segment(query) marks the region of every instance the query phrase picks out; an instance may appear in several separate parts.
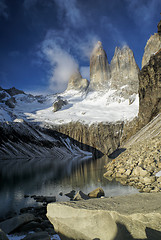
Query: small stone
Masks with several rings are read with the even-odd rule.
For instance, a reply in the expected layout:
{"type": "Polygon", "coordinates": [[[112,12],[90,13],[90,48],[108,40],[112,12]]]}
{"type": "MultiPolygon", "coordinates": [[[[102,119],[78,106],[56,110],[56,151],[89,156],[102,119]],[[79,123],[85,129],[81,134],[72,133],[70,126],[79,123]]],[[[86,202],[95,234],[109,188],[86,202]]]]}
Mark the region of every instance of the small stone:
{"type": "Polygon", "coordinates": [[[100,198],[101,196],[105,196],[104,190],[102,188],[98,188],[94,190],[87,195],[91,198],[100,198]]]}
{"type": "Polygon", "coordinates": [[[75,201],[82,200],[86,200],[90,199],[90,197],[82,192],[83,191],[78,191],[76,195],[75,195],[73,200],[75,201]]]}

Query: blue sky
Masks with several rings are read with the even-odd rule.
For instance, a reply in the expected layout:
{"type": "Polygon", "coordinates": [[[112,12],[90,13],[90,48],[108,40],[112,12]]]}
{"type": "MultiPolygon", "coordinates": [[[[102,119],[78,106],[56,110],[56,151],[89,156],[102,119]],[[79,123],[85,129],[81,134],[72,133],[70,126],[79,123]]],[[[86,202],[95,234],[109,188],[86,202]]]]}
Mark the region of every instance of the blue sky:
{"type": "Polygon", "coordinates": [[[89,59],[90,53],[93,47],[98,40],[102,41],[104,49],[106,50],[109,63],[114,55],[115,46],[119,46],[128,45],[133,51],[137,63],[140,67],[145,45],[150,36],[157,31],[157,25],[160,20],[161,4],[161,0],[63,0],[0,0],[0,86],[7,88],[15,86],[16,88],[35,93],[52,92],[60,92],[65,90],[70,75],[75,68],[79,67],[83,77],[89,77],[89,59]]]}

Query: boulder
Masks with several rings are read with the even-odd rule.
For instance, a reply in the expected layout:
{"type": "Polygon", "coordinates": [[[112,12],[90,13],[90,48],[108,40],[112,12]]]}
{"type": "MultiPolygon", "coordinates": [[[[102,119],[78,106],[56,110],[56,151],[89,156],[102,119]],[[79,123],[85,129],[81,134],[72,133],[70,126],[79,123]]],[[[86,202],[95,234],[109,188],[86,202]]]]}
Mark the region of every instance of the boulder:
{"type": "Polygon", "coordinates": [[[53,111],[55,112],[59,110],[64,106],[68,104],[67,100],[59,99],[58,99],[54,102],[53,107],[54,108],[53,111]]]}
{"type": "Polygon", "coordinates": [[[75,201],[82,200],[86,200],[90,199],[90,197],[82,192],[83,191],[78,191],[74,197],[73,200],[75,201]]]}
{"type": "Polygon", "coordinates": [[[70,192],[65,194],[65,196],[70,197],[68,198],[73,199],[75,195],[75,192],[77,191],[74,190],[70,191],[70,192]]]}
{"type": "Polygon", "coordinates": [[[154,194],[143,193],[117,197],[100,199],[91,199],[87,201],[83,201],[60,203],[48,204],[47,209],[47,216],[51,222],[54,226],[55,230],[60,236],[61,240],[68,239],[80,239],[87,240],[91,239],[112,240],[148,239],[161,239],[161,193],[152,193],[154,194]]]}
{"type": "Polygon", "coordinates": [[[24,238],[22,239],[25,240],[51,240],[51,239],[48,233],[44,231],[42,232],[41,232],[29,234],[24,238]]]}
{"type": "Polygon", "coordinates": [[[27,213],[25,214],[19,215],[15,217],[8,219],[0,223],[0,229],[1,229],[6,233],[8,234],[12,232],[24,224],[28,223],[29,222],[34,221],[35,218],[33,214],[29,214],[27,213]]]}
{"type": "Polygon", "coordinates": [[[9,240],[5,233],[0,229],[0,240],[9,240]]]}
{"type": "Polygon", "coordinates": [[[101,196],[105,196],[104,190],[102,188],[98,188],[94,190],[87,195],[91,198],[100,198],[101,196]]]}

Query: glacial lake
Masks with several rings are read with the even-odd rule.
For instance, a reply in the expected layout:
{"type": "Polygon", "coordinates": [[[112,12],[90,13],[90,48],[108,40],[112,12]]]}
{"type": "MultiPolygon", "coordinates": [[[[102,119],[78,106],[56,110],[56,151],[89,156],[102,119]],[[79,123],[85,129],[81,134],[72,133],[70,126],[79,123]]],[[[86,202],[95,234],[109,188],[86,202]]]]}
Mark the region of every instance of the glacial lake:
{"type": "Polygon", "coordinates": [[[36,206],[37,204],[33,198],[24,198],[24,195],[30,195],[56,196],[56,201],[69,201],[69,198],[64,195],[72,190],[76,191],[80,190],[87,194],[88,193],[98,187],[103,187],[106,197],[129,194],[138,192],[138,190],[128,186],[124,186],[115,181],[110,182],[102,176],[105,171],[104,165],[110,160],[108,158],[104,157],[95,160],[88,157],[77,157],[69,159],[59,159],[52,157],[54,158],[48,158],[20,159],[0,160],[0,218],[5,217],[14,212],[18,212],[21,208],[29,206],[36,206]],[[63,192],[62,196],[58,195],[63,192]]]}

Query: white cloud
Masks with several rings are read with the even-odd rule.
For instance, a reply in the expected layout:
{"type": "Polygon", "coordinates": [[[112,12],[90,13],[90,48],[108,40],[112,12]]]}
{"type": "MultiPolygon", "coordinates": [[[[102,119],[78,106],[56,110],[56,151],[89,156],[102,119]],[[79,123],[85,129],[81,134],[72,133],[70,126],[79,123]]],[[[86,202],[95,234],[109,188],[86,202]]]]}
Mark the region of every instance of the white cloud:
{"type": "Polygon", "coordinates": [[[0,0],[0,18],[1,16],[4,17],[6,19],[8,19],[9,16],[7,12],[7,6],[5,0],[0,0]]]}
{"type": "Polygon", "coordinates": [[[57,92],[59,92],[65,90],[67,86],[68,81],[70,77],[73,73],[78,67],[78,65],[74,58],[66,51],[63,49],[52,40],[50,39],[46,39],[43,43],[42,48],[41,50],[44,55],[45,59],[49,62],[51,67],[50,72],[50,77],[49,82],[50,86],[49,87],[57,92]]]}
{"type": "MultiPolygon", "coordinates": [[[[61,27],[59,30],[53,29],[48,31],[44,40],[41,46],[41,51],[39,51],[39,57],[42,61],[44,67],[46,60],[50,64],[49,77],[49,84],[52,89],[56,91],[62,91],[66,89],[68,81],[71,75],[78,67],[78,63],[77,59],[85,61],[89,60],[90,55],[93,48],[97,41],[100,40],[97,35],[89,30],[89,25],[87,29],[83,24],[84,24],[85,17],[77,6],[78,0],[54,0],[58,7],[58,11],[61,23],[61,27]],[[82,36],[79,31],[83,32],[82,36]],[[65,13],[65,20],[63,17],[65,13]]],[[[83,77],[89,79],[89,69],[81,68],[83,72],[83,77]]],[[[38,61],[39,65],[41,63],[38,61]]]]}

